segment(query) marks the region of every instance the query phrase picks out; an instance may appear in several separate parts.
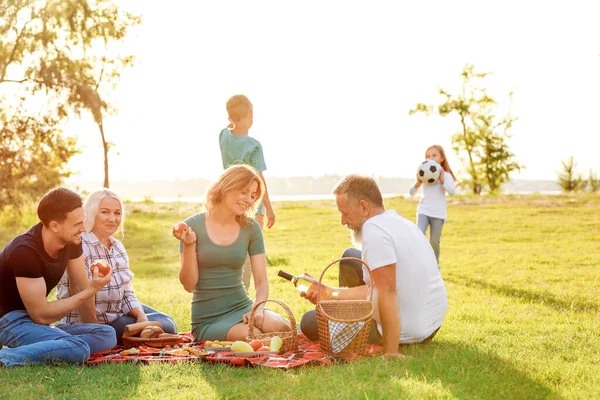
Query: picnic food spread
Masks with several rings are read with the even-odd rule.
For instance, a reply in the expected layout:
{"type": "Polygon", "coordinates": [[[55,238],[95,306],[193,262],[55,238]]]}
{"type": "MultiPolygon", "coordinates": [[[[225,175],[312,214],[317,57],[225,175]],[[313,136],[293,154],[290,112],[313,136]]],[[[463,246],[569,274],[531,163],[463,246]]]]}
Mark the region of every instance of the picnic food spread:
{"type": "Polygon", "coordinates": [[[212,350],[218,351],[219,350],[230,350],[231,346],[233,342],[231,341],[222,341],[218,340],[210,341],[212,340],[208,340],[204,342],[205,349],[206,348],[212,350]]]}
{"type": "Polygon", "coordinates": [[[126,349],[141,346],[150,346],[158,348],[169,345],[174,345],[180,342],[182,338],[181,335],[165,333],[160,322],[154,321],[148,321],[127,325],[125,326],[123,336],[123,343],[126,349]]]}
{"type": "MultiPolygon", "coordinates": [[[[322,352],[318,343],[309,341],[303,334],[299,335],[299,345],[296,350],[287,352],[271,352],[268,347],[264,346],[257,351],[249,353],[237,353],[225,348],[221,350],[208,350],[205,342],[190,342],[194,339],[191,332],[180,334],[181,339],[178,344],[162,346],[159,348],[143,345],[129,349],[118,348],[111,350],[92,354],[91,358],[85,364],[94,365],[106,363],[120,363],[129,362],[145,364],[154,363],[204,362],[226,364],[226,365],[252,367],[257,366],[284,369],[296,368],[305,365],[330,365],[340,362],[348,362],[360,359],[357,354],[343,354],[336,356],[327,355],[322,352]]],[[[378,354],[382,351],[382,346],[368,345],[367,357],[378,354]]]]}

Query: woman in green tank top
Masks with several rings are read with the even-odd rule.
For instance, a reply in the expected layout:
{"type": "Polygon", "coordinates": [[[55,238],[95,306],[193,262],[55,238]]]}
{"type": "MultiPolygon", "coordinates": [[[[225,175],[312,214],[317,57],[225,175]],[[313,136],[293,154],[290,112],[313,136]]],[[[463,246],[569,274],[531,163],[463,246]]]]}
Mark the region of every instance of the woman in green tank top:
{"type": "MultiPolygon", "coordinates": [[[[269,289],[266,268],[266,258],[262,232],[257,222],[250,217],[257,201],[263,197],[264,185],[260,177],[253,168],[245,165],[235,165],[226,169],[216,182],[209,187],[205,200],[206,212],[195,215],[184,220],[188,227],[180,235],[180,252],[181,264],[179,279],[186,291],[193,293],[191,312],[192,332],[197,341],[216,340],[245,340],[248,333],[248,319],[253,303],[242,282],[243,267],[247,254],[249,255],[255,284],[256,302],[268,299],[269,289]]],[[[289,322],[281,316],[269,310],[265,310],[263,304],[255,313],[255,331],[262,332],[286,331],[291,329],[289,322]]]]}

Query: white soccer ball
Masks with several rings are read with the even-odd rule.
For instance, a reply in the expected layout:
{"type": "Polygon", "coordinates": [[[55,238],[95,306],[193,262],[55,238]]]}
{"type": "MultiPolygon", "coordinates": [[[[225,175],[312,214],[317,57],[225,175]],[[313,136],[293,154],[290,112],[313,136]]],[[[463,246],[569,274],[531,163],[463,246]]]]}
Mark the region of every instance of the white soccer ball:
{"type": "Polygon", "coordinates": [[[428,159],[419,165],[417,173],[419,180],[424,183],[433,184],[437,182],[439,178],[440,174],[442,170],[441,166],[433,159],[428,159]]]}

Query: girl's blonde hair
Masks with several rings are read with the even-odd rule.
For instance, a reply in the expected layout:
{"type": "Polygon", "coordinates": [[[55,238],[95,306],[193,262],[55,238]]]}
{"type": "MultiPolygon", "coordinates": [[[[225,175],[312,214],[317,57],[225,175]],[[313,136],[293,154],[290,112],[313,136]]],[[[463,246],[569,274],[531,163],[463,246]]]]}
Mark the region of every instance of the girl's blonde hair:
{"type": "Polygon", "coordinates": [[[261,177],[254,168],[244,164],[230,166],[226,169],[215,182],[210,185],[206,193],[205,206],[208,214],[218,205],[223,201],[226,194],[232,191],[237,190],[241,191],[247,188],[254,182],[258,183],[257,195],[255,200],[251,207],[243,215],[236,216],[236,220],[243,228],[250,223],[249,220],[254,214],[254,209],[257,202],[263,197],[265,191],[265,187],[261,177]]]}
{"type": "Polygon", "coordinates": [[[443,162],[441,164],[445,171],[449,172],[452,176],[455,181],[457,181],[457,179],[452,170],[446,157],[444,149],[439,145],[435,144],[427,148],[425,155],[425,159],[427,156],[427,151],[428,151],[433,148],[437,149],[440,153],[441,157],[443,158],[443,162]]]}
{"type": "Polygon", "coordinates": [[[94,226],[96,216],[99,210],[100,204],[103,198],[110,197],[116,199],[119,203],[121,210],[121,222],[117,232],[121,232],[122,238],[124,235],[124,229],[125,211],[123,203],[120,197],[112,190],[105,188],[91,193],[87,198],[83,206],[85,213],[84,225],[87,232],[91,232],[94,226]]]}

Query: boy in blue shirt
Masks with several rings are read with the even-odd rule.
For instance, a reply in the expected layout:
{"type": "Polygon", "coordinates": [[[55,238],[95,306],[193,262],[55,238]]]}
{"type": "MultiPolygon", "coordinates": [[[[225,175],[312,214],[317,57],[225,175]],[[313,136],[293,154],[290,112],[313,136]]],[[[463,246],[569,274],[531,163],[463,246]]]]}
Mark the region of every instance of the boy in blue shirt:
{"type": "MultiPolygon", "coordinates": [[[[275,219],[275,214],[272,207],[268,193],[266,182],[262,173],[266,168],[262,147],[259,141],[249,136],[248,132],[252,125],[253,121],[253,105],[245,95],[236,95],[227,100],[226,107],[230,123],[227,127],[220,132],[219,139],[223,168],[225,169],[234,164],[246,164],[252,166],[260,175],[265,185],[265,193],[257,208],[255,218],[262,230],[264,223],[264,217],[265,211],[267,216],[267,227],[270,228],[274,225],[275,219]]],[[[251,268],[248,262],[244,266],[244,271],[243,280],[246,287],[249,287],[251,275],[251,268]]]]}

